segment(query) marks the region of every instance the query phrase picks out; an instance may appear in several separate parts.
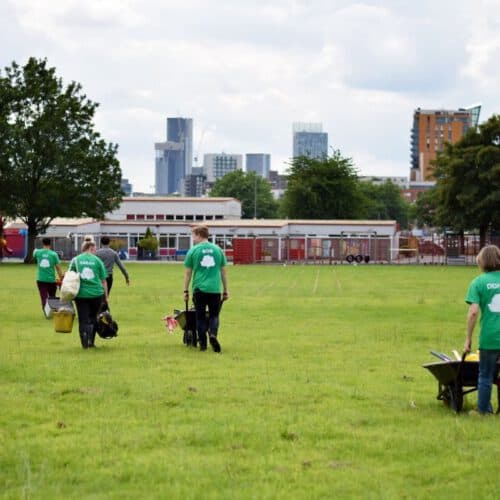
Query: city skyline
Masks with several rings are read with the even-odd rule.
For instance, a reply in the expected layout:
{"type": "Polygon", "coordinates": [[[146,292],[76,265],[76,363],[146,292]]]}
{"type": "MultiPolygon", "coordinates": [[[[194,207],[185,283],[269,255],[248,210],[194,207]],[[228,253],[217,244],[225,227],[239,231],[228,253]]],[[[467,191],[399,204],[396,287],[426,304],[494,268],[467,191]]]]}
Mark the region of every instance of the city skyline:
{"type": "Polygon", "coordinates": [[[96,1],[3,0],[0,4],[0,40],[4,49],[0,55],[0,69],[13,63],[24,65],[29,57],[46,58],[66,86],[73,80],[79,82],[88,98],[100,104],[95,117],[96,129],[106,141],[117,143],[122,171],[136,191],[153,192],[155,180],[154,144],[165,141],[164,122],[166,116],[183,116],[193,118],[193,157],[200,159],[207,153],[270,153],[272,169],[283,173],[292,155],[292,123],[297,122],[321,122],[329,138],[329,146],[352,158],[361,175],[408,176],[410,169],[410,135],[414,109],[455,109],[481,102],[481,123],[500,110],[500,64],[500,0],[421,2],[416,4],[391,0],[354,2],[345,0],[276,0],[249,2],[222,0],[216,3],[190,0],[181,3],[169,1],[96,1]]]}

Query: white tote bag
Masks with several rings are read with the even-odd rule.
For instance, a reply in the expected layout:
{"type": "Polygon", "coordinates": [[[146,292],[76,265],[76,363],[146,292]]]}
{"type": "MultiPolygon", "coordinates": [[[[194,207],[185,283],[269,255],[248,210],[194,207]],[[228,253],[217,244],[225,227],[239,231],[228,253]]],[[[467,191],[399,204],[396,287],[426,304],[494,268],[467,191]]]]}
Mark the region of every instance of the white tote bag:
{"type": "Polygon", "coordinates": [[[75,266],[77,270],[75,271],[67,270],[62,281],[60,293],[62,301],[70,301],[74,299],[79,292],[80,284],[80,274],[78,270],[77,260],[75,258],[75,266]]]}

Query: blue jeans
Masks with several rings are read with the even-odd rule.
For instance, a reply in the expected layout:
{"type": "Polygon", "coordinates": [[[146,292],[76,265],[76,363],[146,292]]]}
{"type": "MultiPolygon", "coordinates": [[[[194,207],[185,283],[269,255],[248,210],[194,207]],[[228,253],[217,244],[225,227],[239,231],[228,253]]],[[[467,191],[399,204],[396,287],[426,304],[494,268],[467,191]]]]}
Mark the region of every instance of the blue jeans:
{"type": "Polygon", "coordinates": [[[492,385],[496,372],[497,360],[500,355],[500,350],[488,350],[482,349],[480,352],[479,371],[478,382],[478,411],[481,413],[492,413],[493,411],[491,403],[491,393],[492,385]]]}

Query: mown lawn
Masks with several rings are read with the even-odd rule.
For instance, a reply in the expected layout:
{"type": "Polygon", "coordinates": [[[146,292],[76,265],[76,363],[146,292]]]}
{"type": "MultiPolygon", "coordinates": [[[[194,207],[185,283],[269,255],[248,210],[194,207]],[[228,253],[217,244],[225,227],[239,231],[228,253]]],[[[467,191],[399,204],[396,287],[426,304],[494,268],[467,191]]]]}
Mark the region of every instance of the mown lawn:
{"type": "Polygon", "coordinates": [[[467,413],[475,405],[475,393],[467,397],[465,411],[457,416],[436,399],[437,381],[420,365],[433,359],[429,350],[460,350],[464,341],[466,306],[463,300],[468,282],[479,272],[474,268],[431,266],[231,266],[228,270],[231,297],[222,310],[220,337],[223,353],[202,352],[182,346],[180,330],[169,336],[160,318],[182,306],[183,270],[179,264],[127,264],[133,282],[128,289],[118,270],[111,298],[112,311],[120,326],[119,338],[99,341],[96,350],[84,351],[79,346],[76,324],[72,334],[56,334],[51,323],[43,318],[34,279],[35,267],[0,263],[0,492],[3,498],[109,498],[242,499],[381,498],[494,498],[499,487],[497,442],[499,418],[477,418],[467,413]]]}

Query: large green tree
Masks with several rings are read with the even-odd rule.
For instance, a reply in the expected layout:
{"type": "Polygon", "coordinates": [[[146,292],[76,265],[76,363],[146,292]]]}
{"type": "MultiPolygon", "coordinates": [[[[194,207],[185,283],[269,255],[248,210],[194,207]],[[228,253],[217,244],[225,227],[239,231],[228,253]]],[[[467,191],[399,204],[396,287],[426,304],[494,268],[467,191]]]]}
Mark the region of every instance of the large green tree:
{"type": "Polygon", "coordinates": [[[278,204],[273,197],[270,184],[263,178],[253,172],[246,173],[241,170],[236,170],[225,175],[216,181],[210,192],[210,197],[233,197],[241,201],[242,205],[242,218],[275,218],[277,215],[278,204]]]}
{"type": "Polygon", "coordinates": [[[364,217],[368,219],[379,220],[396,220],[399,224],[401,228],[407,228],[408,224],[409,208],[409,203],[402,197],[400,188],[395,184],[388,180],[382,184],[377,184],[364,181],[360,183],[360,189],[364,197],[364,217]]]}
{"type": "Polygon", "coordinates": [[[30,58],[22,68],[15,61],[0,74],[0,212],[7,216],[21,218],[28,226],[28,250],[26,261],[30,261],[36,235],[45,231],[53,218],[57,216],[70,217],[84,216],[102,218],[105,213],[117,207],[121,200],[121,170],[116,156],[117,145],[105,142],[94,128],[93,119],[98,104],[92,102],[83,94],[81,85],[73,81],[64,87],[61,77],[57,77],[55,68],[48,67],[47,61],[30,58]]]}
{"type": "Polygon", "coordinates": [[[500,115],[493,115],[488,121],[480,125],[478,129],[471,129],[460,141],[453,145],[447,144],[443,153],[439,154],[435,162],[436,192],[437,207],[435,222],[442,226],[447,226],[459,232],[466,230],[478,230],[480,235],[480,245],[484,246],[488,229],[500,229],[500,115]]]}
{"type": "Polygon", "coordinates": [[[288,185],[284,195],[282,209],[285,215],[294,219],[354,219],[362,217],[363,211],[363,198],[352,159],[343,157],[339,151],[334,151],[331,156],[322,158],[297,157],[292,159],[289,170],[288,185]]]}

